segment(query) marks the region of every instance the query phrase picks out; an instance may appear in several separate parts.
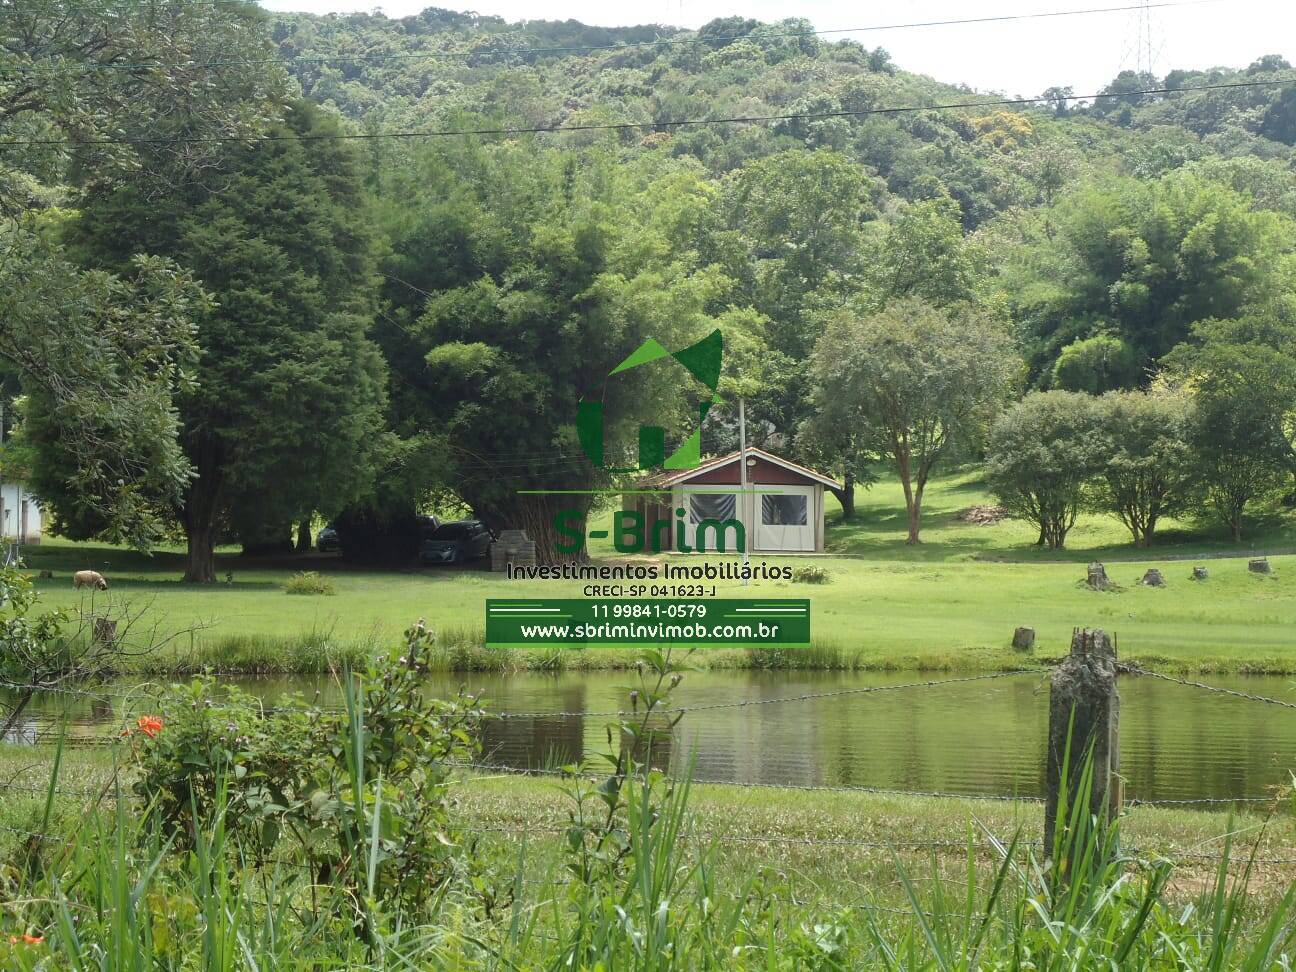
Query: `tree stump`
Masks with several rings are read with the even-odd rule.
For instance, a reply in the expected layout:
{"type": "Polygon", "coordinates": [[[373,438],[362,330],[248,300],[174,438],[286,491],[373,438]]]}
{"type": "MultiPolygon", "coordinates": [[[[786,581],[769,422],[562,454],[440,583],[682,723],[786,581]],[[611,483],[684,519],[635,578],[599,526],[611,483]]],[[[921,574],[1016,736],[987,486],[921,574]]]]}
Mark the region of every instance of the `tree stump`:
{"type": "Polygon", "coordinates": [[[1207,568],[1203,566],[1196,566],[1192,568],[1191,579],[1195,581],[1203,581],[1207,580],[1209,576],[1209,572],[1207,568]]]}
{"type": "Polygon", "coordinates": [[[1248,570],[1253,573],[1264,574],[1272,574],[1272,568],[1270,562],[1265,558],[1256,558],[1249,561],[1248,566],[1248,570]]]}
{"type": "Polygon", "coordinates": [[[1012,641],[1012,646],[1016,651],[1027,652],[1033,650],[1036,637],[1035,629],[1023,626],[1015,629],[1012,641]]]}
{"type": "Polygon", "coordinates": [[[93,644],[97,647],[110,647],[115,644],[117,635],[117,621],[106,618],[98,617],[93,620],[92,638],[93,644]]]}
{"type": "Polygon", "coordinates": [[[1144,586],[1165,587],[1165,580],[1161,570],[1154,568],[1149,568],[1145,573],[1141,582],[1144,586]]]}
{"type": "Polygon", "coordinates": [[[1087,569],[1087,586],[1094,590],[1100,590],[1104,591],[1110,589],[1111,583],[1105,570],[1105,566],[1099,562],[1094,562],[1089,565],[1087,569]]]}

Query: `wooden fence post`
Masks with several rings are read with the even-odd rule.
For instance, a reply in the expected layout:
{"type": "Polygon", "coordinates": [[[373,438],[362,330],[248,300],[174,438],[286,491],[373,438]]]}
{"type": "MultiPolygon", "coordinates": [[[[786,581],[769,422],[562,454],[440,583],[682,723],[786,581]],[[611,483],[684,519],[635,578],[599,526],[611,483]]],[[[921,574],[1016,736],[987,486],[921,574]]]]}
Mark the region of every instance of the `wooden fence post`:
{"type": "Polygon", "coordinates": [[[1093,816],[1110,821],[1116,819],[1123,802],[1123,783],[1119,775],[1119,697],[1116,685],[1116,651],[1114,641],[1102,630],[1076,629],[1069,654],[1051,675],[1048,746],[1046,776],[1045,855],[1052,855],[1061,791],[1065,784],[1068,806],[1073,806],[1087,755],[1092,752],[1092,785],[1088,809],[1093,816]],[[1061,779],[1065,760],[1069,779],[1061,779]]]}

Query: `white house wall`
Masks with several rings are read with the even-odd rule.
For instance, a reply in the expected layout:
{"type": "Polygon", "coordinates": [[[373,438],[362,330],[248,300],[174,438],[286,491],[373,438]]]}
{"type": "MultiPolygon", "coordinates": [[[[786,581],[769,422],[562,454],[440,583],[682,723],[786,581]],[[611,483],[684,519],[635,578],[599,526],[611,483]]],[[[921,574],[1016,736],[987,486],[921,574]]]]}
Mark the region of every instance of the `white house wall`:
{"type": "Polygon", "coordinates": [[[34,499],[20,483],[0,483],[0,504],[3,508],[3,514],[0,518],[0,537],[10,540],[19,539],[26,543],[38,543],[42,535],[43,520],[40,508],[34,499]],[[25,537],[20,537],[24,502],[26,505],[27,517],[25,537]]]}

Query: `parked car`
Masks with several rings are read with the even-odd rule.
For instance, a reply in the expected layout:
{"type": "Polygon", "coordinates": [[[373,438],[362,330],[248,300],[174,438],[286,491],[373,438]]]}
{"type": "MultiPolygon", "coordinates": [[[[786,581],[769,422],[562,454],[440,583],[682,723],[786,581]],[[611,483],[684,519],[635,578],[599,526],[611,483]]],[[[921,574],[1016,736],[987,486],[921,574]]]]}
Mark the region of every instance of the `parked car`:
{"type": "Polygon", "coordinates": [[[458,564],[484,557],[489,553],[492,536],[485,524],[477,520],[463,520],[441,523],[423,543],[420,552],[420,562],[426,565],[451,563],[458,564]]]}
{"type": "Polygon", "coordinates": [[[329,523],[318,532],[316,539],[316,547],[318,551],[322,552],[341,551],[341,546],[340,539],[336,528],[333,523],[329,523]]]}

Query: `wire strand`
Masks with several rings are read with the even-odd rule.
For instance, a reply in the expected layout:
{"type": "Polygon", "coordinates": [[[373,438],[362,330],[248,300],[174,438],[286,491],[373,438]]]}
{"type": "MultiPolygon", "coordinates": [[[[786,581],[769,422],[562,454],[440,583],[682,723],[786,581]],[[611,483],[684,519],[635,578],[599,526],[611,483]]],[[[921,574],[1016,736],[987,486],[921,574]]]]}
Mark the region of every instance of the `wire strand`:
{"type": "Polygon", "coordinates": [[[1135,97],[1255,88],[1269,88],[1296,83],[1296,76],[1277,79],[1224,82],[1193,86],[1148,88],[1131,91],[1076,95],[1040,96],[859,109],[691,119],[545,126],[443,129],[426,131],[362,132],[339,132],[292,135],[268,135],[152,136],[87,139],[0,139],[0,148],[45,146],[73,148],[111,145],[219,144],[238,143],[249,145],[285,142],[354,141],[479,136],[514,136],[530,134],[679,128],[729,124],[757,124],[795,120],[812,120],[904,114],[918,112],[1034,105],[1047,102],[1073,102],[1101,98],[1121,100],[1135,97]]]}

